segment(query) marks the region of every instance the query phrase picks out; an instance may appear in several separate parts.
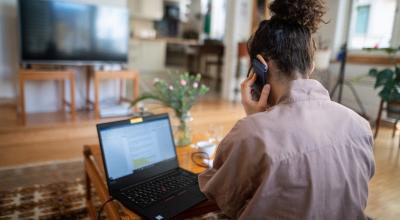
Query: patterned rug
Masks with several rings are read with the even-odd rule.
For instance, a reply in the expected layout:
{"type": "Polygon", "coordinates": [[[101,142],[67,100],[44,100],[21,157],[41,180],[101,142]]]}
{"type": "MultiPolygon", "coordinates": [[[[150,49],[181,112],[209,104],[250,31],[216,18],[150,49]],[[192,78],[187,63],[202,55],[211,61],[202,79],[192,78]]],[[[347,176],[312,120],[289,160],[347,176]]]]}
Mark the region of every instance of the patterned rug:
{"type": "MultiPolygon", "coordinates": [[[[29,220],[52,220],[65,219],[88,220],[89,218],[85,203],[85,182],[83,178],[83,162],[79,160],[78,161],[60,162],[54,162],[42,165],[7,168],[0,168],[0,220],[12,220],[16,219],[29,220]]],[[[201,217],[192,219],[193,220],[218,220],[227,218],[221,214],[215,213],[210,213],[201,217]]],[[[92,197],[97,207],[101,206],[96,195],[92,191],[92,197]]],[[[103,219],[106,219],[103,212],[103,219]]]]}
{"type": "Polygon", "coordinates": [[[73,160],[75,161],[51,162],[40,165],[30,165],[18,167],[4,168],[0,169],[0,220],[24,219],[88,219],[88,214],[85,205],[83,171],[83,164],[82,160],[73,160]]]}
{"type": "Polygon", "coordinates": [[[0,219],[41,219],[45,220],[50,219],[87,219],[88,214],[85,206],[84,189],[84,181],[78,178],[74,181],[68,182],[61,182],[44,185],[36,185],[25,187],[20,187],[16,189],[7,191],[0,191],[0,219]]]}

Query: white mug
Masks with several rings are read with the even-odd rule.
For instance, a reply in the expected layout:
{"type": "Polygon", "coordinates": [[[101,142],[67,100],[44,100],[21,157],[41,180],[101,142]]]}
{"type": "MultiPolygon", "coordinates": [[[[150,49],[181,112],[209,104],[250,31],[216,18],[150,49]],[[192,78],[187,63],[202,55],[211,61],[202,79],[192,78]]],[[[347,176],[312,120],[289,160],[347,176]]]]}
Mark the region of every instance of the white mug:
{"type": "Polygon", "coordinates": [[[200,141],[195,144],[198,151],[206,154],[210,157],[213,155],[216,148],[216,144],[208,141],[200,141]]]}

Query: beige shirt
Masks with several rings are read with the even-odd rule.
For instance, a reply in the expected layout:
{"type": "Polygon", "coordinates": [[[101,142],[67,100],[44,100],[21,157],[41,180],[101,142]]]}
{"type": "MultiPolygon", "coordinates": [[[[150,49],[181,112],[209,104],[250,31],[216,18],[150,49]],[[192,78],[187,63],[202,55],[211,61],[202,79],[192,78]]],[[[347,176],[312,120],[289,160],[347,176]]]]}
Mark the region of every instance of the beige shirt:
{"type": "Polygon", "coordinates": [[[292,82],[290,95],[277,105],[264,112],[252,115],[239,121],[219,145],[212,169],[208,170],[199,176],[200,187],[210,200],[214,200],[225,214],[236,219],[266,219],[289,220],[309,219],[322,220],[344,220],[367,219],[363,212],[366,206],[368,194],[368,182],[374,174],[373,140],[369,123],[353,111],[337,103],[330,100],[328,91],[317,81],[300,79],[292,82]]]}

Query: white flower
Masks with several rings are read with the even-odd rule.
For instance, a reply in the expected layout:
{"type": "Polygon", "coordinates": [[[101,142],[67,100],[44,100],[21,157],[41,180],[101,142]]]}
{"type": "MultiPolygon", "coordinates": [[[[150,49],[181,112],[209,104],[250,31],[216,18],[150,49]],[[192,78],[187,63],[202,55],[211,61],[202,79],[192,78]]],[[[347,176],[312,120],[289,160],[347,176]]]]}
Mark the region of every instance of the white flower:
{"type": "Polygon", "coordinates": [[[182,79],[181,81],[180,79],[180,83],[182,86],[186,86],[187,82],[186,81],[182,79]]]}
{"type": "Polygon", "coordinates": [[[169,90],[173,90],[174,88],[171,84],[169,87],[169,90]]]}
{"type": "Polygon", "coordinates": [[[193,88],[198,88],[199,85],[198,82],[194,82],[193,84],[193,88]]]}
{"type": "Polygon", "coordinates": [[[160,80],[159,78],[155,78],[153,81],[154,84],[158,83],[160,80]]]}

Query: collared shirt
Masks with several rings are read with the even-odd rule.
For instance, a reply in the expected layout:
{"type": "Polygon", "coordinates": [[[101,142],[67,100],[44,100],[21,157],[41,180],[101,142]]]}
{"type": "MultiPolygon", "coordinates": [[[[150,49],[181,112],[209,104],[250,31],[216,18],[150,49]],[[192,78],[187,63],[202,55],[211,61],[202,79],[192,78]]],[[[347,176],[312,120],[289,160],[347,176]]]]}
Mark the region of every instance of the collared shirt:
{"type": "Polygon", "coordinates": [[[374,174],[375,167],[373,153],[373,138],[369,123],[353,111],[337,103],[330,100],[329,93],[318,81],[307,79],[300,79],[292,81],[289,95],[278,104],[266,111],[249,116],[239,121],[222,141],[217,150],[213,167],[199,176],[200,187],[210,200],[214,200],[225,214],[235,219],[312,220],[350,220],[367,219],[363,211],[366,207],[368,194],[368,183],[374,174]]]}

